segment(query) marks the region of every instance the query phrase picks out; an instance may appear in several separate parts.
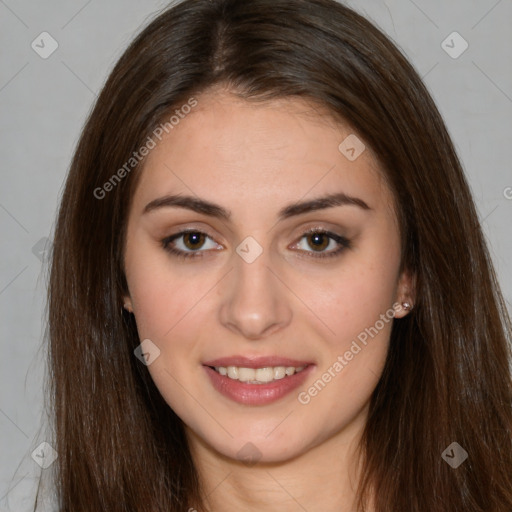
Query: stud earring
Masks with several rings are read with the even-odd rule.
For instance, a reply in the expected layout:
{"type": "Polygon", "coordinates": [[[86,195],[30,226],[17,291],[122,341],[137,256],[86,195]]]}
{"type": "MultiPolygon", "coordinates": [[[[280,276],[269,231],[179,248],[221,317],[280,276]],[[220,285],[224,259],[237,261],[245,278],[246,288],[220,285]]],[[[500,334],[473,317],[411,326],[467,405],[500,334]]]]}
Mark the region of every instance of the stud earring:
{"type": "Polygon", "coordinates": [[[403,308],[409,311],[413,309],[414,306],[408,302],[403,302],[402,305],[403,308]]]}

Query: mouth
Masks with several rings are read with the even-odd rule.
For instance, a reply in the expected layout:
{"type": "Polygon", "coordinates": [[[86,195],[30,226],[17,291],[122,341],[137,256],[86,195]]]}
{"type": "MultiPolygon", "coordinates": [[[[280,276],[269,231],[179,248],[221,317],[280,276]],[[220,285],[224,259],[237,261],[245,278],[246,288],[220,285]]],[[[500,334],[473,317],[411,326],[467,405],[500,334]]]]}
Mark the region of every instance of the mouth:
{"type": "Polygon", "coordinates": [[[247,405],[265,405],[281,399],[302,384],[315,367],[314,363],[275,357],[254,359],[239,357],[232,357],[206,362],[203,366],[214,388],[224,396],[239,403],[247,405]]]}

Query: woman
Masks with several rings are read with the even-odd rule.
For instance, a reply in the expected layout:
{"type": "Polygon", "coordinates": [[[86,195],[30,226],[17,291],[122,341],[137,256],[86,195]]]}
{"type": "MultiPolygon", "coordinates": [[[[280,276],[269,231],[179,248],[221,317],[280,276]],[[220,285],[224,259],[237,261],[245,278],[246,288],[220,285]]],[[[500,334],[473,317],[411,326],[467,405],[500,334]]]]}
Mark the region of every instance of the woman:
{"type": "Polygon", "coordinates": [[[184,1],[162,13],[137,37],[115,66],[86,124],[68,175],[55,234],[49,294],[50,362],[54,409],[57,488],[61,511],[96,510],[221,510],[510,511],[512,507],[512,438],[511,327],[463,172],[439,113],[419,77],[395,46],[373,25],[349,9],[331,0],[184,1]]]}

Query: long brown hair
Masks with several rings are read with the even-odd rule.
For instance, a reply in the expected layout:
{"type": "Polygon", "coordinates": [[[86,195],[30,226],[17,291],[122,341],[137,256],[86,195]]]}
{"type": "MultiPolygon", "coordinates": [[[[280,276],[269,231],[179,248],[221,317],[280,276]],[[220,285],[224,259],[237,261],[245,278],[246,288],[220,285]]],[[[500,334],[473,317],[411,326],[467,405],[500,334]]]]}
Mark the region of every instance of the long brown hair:
{"type": "Polygon", "coordinates": [[[183,424],[162,398],[146,369],[132,353],[140,342],[133,317],[122,310],[122,297],[127,291],[123,267],[124,238],[128,211],[143,161],[104,187],[173,111],[220,83],[248,102],[295,96],[315,100],[338,118],[346,121],[374,152],[396,202],[402,242],[402,269],[413,273],[417,281],[415,310],[393,325],[385,369],[371,399],[369,415],[362,440],[364,462],[358,497],[361,511],[373,502],[376,512],[512,511],[512,382],[510,369],[512,329],[464,174],[440,114],[417,73],[391,41],[363,17],[333,0],[185,0],[159,14],[134,40],[113,69],[85,125],[72,162],[62,198],[55,231],[49,288],[49,374],[55,447],[58,453],[56,487],[61,511],[184,511],[190,506],[202,508],[200,483],[185,438],[183,424]],[[455,441],[469,454],[467,460],[455,469],[442,459],[442,452],[455,441]]]}

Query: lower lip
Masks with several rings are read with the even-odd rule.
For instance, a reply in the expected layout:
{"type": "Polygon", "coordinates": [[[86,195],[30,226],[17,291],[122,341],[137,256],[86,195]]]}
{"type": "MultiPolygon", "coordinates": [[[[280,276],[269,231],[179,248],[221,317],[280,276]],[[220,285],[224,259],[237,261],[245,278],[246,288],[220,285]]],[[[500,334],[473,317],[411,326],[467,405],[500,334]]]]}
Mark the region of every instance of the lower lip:
{"type": "Polygon", "coordinates": [[[314,365],[309,365],[300,372],[265,384],[251,384],[232,379],[226,376],[222,376],[218,372],[207,366],[203,366],[211,381],[215,389],[228,398],[239,403],[249,405],[264,405],[272,403],[284,397],[300,386],[305,380],[314,367],[314,365]]]}

